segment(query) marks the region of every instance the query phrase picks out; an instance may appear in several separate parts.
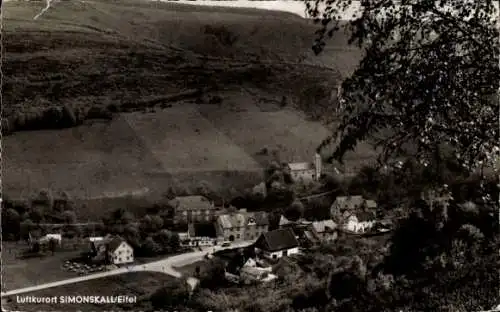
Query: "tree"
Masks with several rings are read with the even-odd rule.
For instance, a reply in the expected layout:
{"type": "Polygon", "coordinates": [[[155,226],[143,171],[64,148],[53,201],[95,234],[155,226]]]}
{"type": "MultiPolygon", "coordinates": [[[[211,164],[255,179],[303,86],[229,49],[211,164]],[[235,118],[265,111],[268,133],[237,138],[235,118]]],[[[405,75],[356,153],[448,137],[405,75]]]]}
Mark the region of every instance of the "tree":
{"type": "Polygon", "coordinates": [[[163,220],[160,216],[156,215],[153,215],[151,218],[151,226],[153,231],[157,231],[161,230],[164,224],[163,220]]]}
{"type": "Polygon", "coordinates": [[[57,250],[58,242],[58,241],[52,238],[50,239],[49,239],[48,243],[48,247],[52,254],[53,256],[56,250],[57,250]]]}
{"type": "Polygon", "coordinates": [[[163,251],[166,252],[170,251],[171,246],[170,243],[171,237],[173,233],[168,230],[164,230],[166,229],[160,231],[154,236],[155,242],[157,242],[163,251]]]}
{"type": "Polygon", "coordinates": [[[142,245],[141,244],[141,249],[144,254],[148,256],[153,256],[158,254],[161,250],[161,248],[154,240],[151,236],[148,236],[144,241],[142,245]]]}
{"type": "Polygon", "coordinates": [[[179,249],[180,245],[180,238],[178,234],[179,233],[172,233],[170,237],[170,241],[169,242],[170,248],[172,248],[172,250],[176,250],[179,249]]]}
{"type": "Polygon", "coordinates": [[[291,220],[295,221],[304,216],[304,206],[300,200],[295,200],[286,211],[286,217],[291,220]]]}
{"type": "MultiPolygon", "coordinates": [[[[396,4],[397,1],[375,0],[360,2],[360,15],[344,27],[350,31],[350,43],[364,49],[365,53],[359,66],[350,77],[343,82],[341,103],[343,116],[339,127],[319,148],[324,148],[338,139],[332,158],[341,160],[345,153],[365,139],[370,139],[383,148],[379,160],[384,164],[391,156],[413,154],[423,163],[438,166],[444,152],[454,157],[469,170],[483,166],[495,160],[493,156],[498,154],[498,82],[500,75],[498,60],[499,32],[495,24],[497,16],[493,0],[477,1],[432,0],[416,1],[402,1],[404,5],[396,4]]],[[[306,2],[307,12],[321,24],[313,49],[318,55],[324,49],[327,37],[332,35],[341,28],[340,15],[350,7],[351,0],[321,0],[314,3],[306,2]],[[320,8],[326,3],[325,9],[320,8]]]]}
{"type": "Polygon", "coordinates": [[[30,231],[33,229],[35,224],[34,223],[31,219],[26,219],[20,223],[20,230],[21,238],[24,239],[28,239],[30,231]]]}
{"type": "Polygon", "coordinates": [[[43,220],[44,216],[44,212],[43,208],[39,206],[34,206],[29,213],[29,218],[35,223],[39,223],[43,220]]]}
{"type": "Polygon", "coordinates": [[[16,210],[12,208],[7,208],[9,209],[2,209],[2,232],[5,234],[13,234],[14,237],[18,237],[20,233],[21,229],[21,218],[19,214],[16,210]]]}
{"type": "Polygon", "coordinates": [[[54,199],[52,193],[50,189],[41,189],[38,194],[36,194],[32,201],[32,206],[41,206],[48,209],[49,211],[53,209],[54,203],[54,199]]]}
{"type": "Polygon", "coordinates": [[[76,216],[75,212],[70,210],[67,210],[63,212],[62,215],[61,215],[64,220],[65,223],[68,224],[72,224],[76,223],[76,216]]]}

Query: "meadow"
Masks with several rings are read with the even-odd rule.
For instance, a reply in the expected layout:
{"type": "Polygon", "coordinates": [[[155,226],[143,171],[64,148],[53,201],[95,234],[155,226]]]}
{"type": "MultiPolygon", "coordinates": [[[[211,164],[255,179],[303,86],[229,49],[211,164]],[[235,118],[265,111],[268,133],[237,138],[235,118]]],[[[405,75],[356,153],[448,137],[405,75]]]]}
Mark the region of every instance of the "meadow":
{"type": "MultiPolygon", "coordinates": [[[[310,161],[317,146],[331,129],[312,117],[314,108],[308,100],[319,83],[327,86],[315,101],[326,103],[340,80],[354,69],[361,55],[360,51],[347,46],[347,35],[339,32],[330,40],[327,51],[315,57],[310,49],[318,25],[289,13],[246,9],[194,6],[169,3],[130,0],[122,1],[56,1],[38,20],[32,20],[45,4],[41,2],[7,1],[3,7],[4,28],[3,39],[6,55],[3,64],[4,81],[3,118],[14,124],[19,124],[38,111],[56,107],[70,106],[76,112],[113,108],[113,121],[89,121],[69,129],[16,132],[4,138],[4,191],[12,197],[27,197],[42,188],[49,188],[55,192],[65,190],[82,203],[78,218],[97,218],[124,202],[113,204],[109,201],[141,193],[145,196],[161,194],[171,185],[193,188],[203,180],[222,192],[232,188],[242,189],[258,182],[262,177],[263,160],[256,155],[262,148],[277,149],[285,161],[310,161]],[[159,99],[198,88],[203,96],[217,95],[224,99],[220,104],[192,104],[196,98],[146,104],[151,99],[159,99]],[[288,96],[290,104],[284,110],[277,104],[283,96],[288,96]]],[[[363,150],[354,154],[353,162],[372,155],[363,150]]]]}

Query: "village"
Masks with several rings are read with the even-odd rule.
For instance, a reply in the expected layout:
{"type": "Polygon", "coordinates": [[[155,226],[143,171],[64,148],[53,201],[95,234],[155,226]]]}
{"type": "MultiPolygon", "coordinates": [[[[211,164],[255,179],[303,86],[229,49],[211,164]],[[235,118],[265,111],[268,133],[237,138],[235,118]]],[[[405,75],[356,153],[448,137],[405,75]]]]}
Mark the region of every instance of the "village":
{"type": "MultiPolygon", "coordinates": [[[[328,212],[329,218],[307,220],[303,215],[288,217],[284,213],[279,216],[279,220],[273,221],[269,210],[251,210],[222,204],[218,205],[211,199],[203,195],[194,194],[186,196],[175,196],[168,200],[168,210],[161,215],[169,219],[171,223],[163,222],[156,216],[146,216],[138,222],[124,221],[119,218],[113,222],[137,226],[141,238],[149,232],[155,232],[139,243],[122,227],[111,224],[76,235],[65,235],[68,228],[76,228],[78,223],[69,224],[52,232],[40,226],[32,225],[27,238],[28,248],[21,253],[23,257],[50,257],[72,244],[72,251],[79,254],[71,259],[61,259],[61,270],[82,276],[111,271],[125,267],[132,268],[154,260],[165,258],[174,255],[202,252],[203,258],[208,259],[216,257],[224,260],[227,265],[225,272],[227,279],[235,282],[270,281],[276,278],[271,272],[273,264],[283,257],[292,257],[313,246],[332,243],[341,235],[365,236],[370,235],[381,235],[391,231],[391,222],[377,217],[377,201],[359,195],[337,196],[328,212]],[[240,256],[245,253],[244,262],[240,256]]],[[[269,166],[273,171],[268,173],[268,180],[261,184],[253,188],[267,196],[267,190],[281,190],[286,186],[305,186],[319,182],[325,176],[321,156],[316,153],[311,163],[291,163],[269,166]],[[278,173],[284,173],[289,180],[287,185],[278,173]]],[[[60,200],[56,200],[51,204],[66,213],[64,205],[60,200]]],[[[324,192],[311,197],[323,196],[324,192]]],[[[126,214],[125,208],[120,213],[126,214]]],[[[194,260],[203,260],[199,257],[194,260]]]]}
{"type": "MultiPolygon", "coordinates": [[[[273,267],[281,258],[292,258],[315,246],[333,244],[340,236],[365,237],[377,236],[390,234],[395,221],[382,216],[375,198],[366,198],[358,194],[336,197],[327,212],[327,218],[305,218],[302,213],[287,216],[283,213],[276,220],[276,211],[250,210],[246,208],[237,208],[231,205],[218,205],[205,195],[194,194],[186,196],[175,196],[168,200],[168,210],[161,216],[168,216],[172,223],[162,223],[160,217],[147,215],[137,223],[121,215],[114,222],[119,224],[109,224],[100,230],[98,236],[95,230],[77,238],[80,244],[73,244],[73,250],[80,254],[70,259],[61,259],[60,269],[82,277],[125,268],[132,270],[139,268],[149,270],[148,262],[167,260],[172,256],[181,255],[188,257],[197,254],[182,264],[200,263],[206,260],[217,258],[225,263],[224,274],[227,280],[236,283],[270,282],[278,277],[272,273],[273,267]],[[142,237],[142,243],[138,243],[128,229],[138,224],[138,237],[142,237]],[[150,232],[155,233],[144,238],[150,232]]],[[[285,173],[290,179],[288,186],[307,185],[325,179],[321,157],[316,153],[312,163],[295,163],[283,164],[281,169],[271,166],[274,170],[264,184],[253,188],[259,190],[284,189],[277,172],[285,173]]],[[[68,241],[75,242],[75,237],[67,238],[62,233],[38,231],[28,233],[28,248],[25,252],[33,257],[53,255],[68,241]]],[[[451,197],[433,195],[432,200],[444,203],[451,197]]],[[[160,271],[175,276],[175,269],[169,272],[163,264],[160,271]]],[[[322,196],[331,192],[302,197],[306,198],[322,196]]],[[[199,265],[191,275],[199,275],[199,265]]],[[[114,214],[127,214],[122,209],[114,214]]],[[[296,199],[291,206],[300,205],[296,199]]]]}

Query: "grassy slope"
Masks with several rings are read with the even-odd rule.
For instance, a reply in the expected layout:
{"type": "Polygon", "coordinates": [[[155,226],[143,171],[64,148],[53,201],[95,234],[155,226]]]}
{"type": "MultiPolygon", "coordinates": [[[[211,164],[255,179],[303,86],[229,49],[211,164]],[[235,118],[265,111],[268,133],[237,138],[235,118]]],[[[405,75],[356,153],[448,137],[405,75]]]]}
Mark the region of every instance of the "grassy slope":
{"type": "MultiPolygon", "coordinates": [[[[320,82],[338,83],[339,72],[344,75],[353,69],[360,54],[346,48],[346,37],[340,34],[333,38],[324,56],[313,57],[310,48],[316,26],[292,14],[246,9],[198,7],[168,3],[140,1],[101,1],[56,2],[38,21],[31,20],[45,4],[38,2],[8,2],[4,4],[4,45],[6,53],[3,69],[5,75],[3,103],[5,115],[36,107],[66,104],[78,107],[103,106],[141,99],[151,96],[163,96],[203,85],[219,88],[250,87],[260,100],[289,95],[296,104],[309,99],[304,90],[320,82]],[[238,39],[231,46],[202,30],[206,25],[224,26],[238,39]],[[307,66],[317,64],[337,70],[307,66]]],[[[210,180],[222,188],[230,186],[231,177],[238,174],[223,169],[200,172],[196,176],[186,173],[172,175],[154,153],[159,151],[147,144],[154,136],[154,129],[150,129],[150,137],[144,138],[139,129],[133,129],[123,116],[109,124],[96,123],[65,130],[13,134],[5,139],[6,163],[5,190],[20,195],[26,195],[41,187],[70,190],[79,198],[97,197],[123,191],[166,186],[167,182],[192,184],[202,180],[210,180]]],[[[276,119],[276,111],[263,115],[253,114],[242,129],[255,128],[255,138],[267,138],[248,144],[242,141],[245,130],[228,136],[228,125],[237,130],[239,123],[220,124],[221,117],[227,120],[228,111],[203,115],[208,109],[204,107],[199,111],[225,140],[230,140],[243,153],[240,160],[254,156],[256,149],[275,142],[288,145],[301,142],[287,148],[298,153],[285,155],[290,160],[309,156],[316,143],[306,142],[317,133],[318,126],[298,128],[295,134],[283,135],[283,126],[298,118],[281,112],[285,119],[276,119]],[[261,127],[261,119],[273,124],[261,127]]],[[[234,102],[247,101],[248,95],[232,96],[234,102]]],[[[248,183],[253,181],[244,174],[240,177],[248,183]]],[[[254,102],[247,107],[256,107],[254,102]]]]}
{"type": "MultiPolygon", "coordinates": [[[[343,67],[357,59],[348,53],[337,52],[318,59],[313,57],[310,48],[315,26],[291,14],[253,10],[194,7],[169,3],[128,1],[118,5],[110,1],[56,2],[42,17],[35,21],[31,19],[44,5],[40,2],[7,2],[4,6],[4,40],[6,55],[3,70],[7,78],[4,85],[4,102],[8,108],[17,105],[38,105],[62,102],[75,103],[108,102],[126,97],[151,94],[162,94],[184,89],[187,83],[195,84],[206,77],[227,82],[228,77],[233,78],[225,67],[226,74],[213,77],[207,69],[207,62],[200,61],[200,55],[246,62],[277,61],[297,62],[306,55],[308,61],[343,67]],[[211,35],[206,35],[203,30],[206,25],[225,25],[238,38],[232,46],[225,45],[211,35]]],[[[345,38],[340,35],[332,41],[331,50],[345,47],[345,38]]],[[[245,74],[240,71],[236,76],[245,74]]],[[[222,63],[215,61],[209,63],[222,63]]]]}

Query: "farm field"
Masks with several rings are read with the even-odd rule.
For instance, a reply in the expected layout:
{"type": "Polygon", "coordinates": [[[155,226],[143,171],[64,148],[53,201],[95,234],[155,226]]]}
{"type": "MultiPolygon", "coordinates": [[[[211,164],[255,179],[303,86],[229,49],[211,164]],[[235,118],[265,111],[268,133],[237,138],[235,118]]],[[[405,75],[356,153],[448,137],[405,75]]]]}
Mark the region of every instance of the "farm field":
{"type": "Polygon", "coordinates": [[[70,129],[34,131],[17,133],[3,138],[4,158],[4,190],[13,196],[25,197],[42,188],[49,188],[54,191],[65,190],[73,194],[77,197],[92,197],[119,190],[132,190],[141,189],[147,186],[143,173],[146,170],[153,170],[160,166],[155,159],[123,119],[119,118],[110,123],[98,122],[70,129]]]}
{"type": "Polygon", "coordinates": [[[164,171],[174,173],[181,171],[195,172],[200,171],[262,170],[259,165],[237,145],[233,144],[230,138],[226,137],[218,131],[217,125],[210,123],[199,114],[195,106],[186,104],[158,112],[145,114],[135,113],[126,115],[127,122],[137,135],[142,140],[154,156],[162,165],[164,171]]]}
{"type": "MultiPolygon", "coordinates": [[[[261,178],[264,158],[257,154],[265,147],[270,151],[277,150],[281,159],[290,162],[311,161],[318,145],[329,134],[329,130],[320,123],[308,119],[301,113],[293,109],[269,110],[270,104],[263,108],[256,101],[251,101],[246,94],[239,95],[229,91],[227,95],[222,93],[225,102],[232,104],[227,106],[204,104],[198,105],[180,102],[169,108],[158,110],[154,113],[123,113],[109,123],[97,122],[70,129],[22,132],[6,137],[4,141],[5,161],[5,190],[13,197],[25,197],[42,188],[49,188],[56,192],[64,189],[76,198],[93,201],[93,205],[86,205],[93,211],[78,213],[81,218],[106,210],[106,198],[113,198],[159,194],[172,184],[192,189],[205,180],[216,189],[223,191],[233,187],[238,188],[251,186],[261,178]]],[[[346,154],[346,168],[354,168],[366,159],[373,159],[374,153],[369,144],[362,144],[357,151],[346,154]]]]}
{"type": "MultiPolygon", "coordinates": [[[[120,295],[125,296],[136,296],[139,302],[142,296],[147,296],[165,284],[171,282],[174,278],[165,274],[146,272],[135,272],[77,283],[66,286],[56,287],[24,294],[43,297],[62,296],[116,296],[120,295]]],[[[110,304],[104,305],[82,304],[26,304],[16,303],[16,298],[7,298],[7,304],[9,310],[28,311],[32,311],[36,309],[38,311],[78,311],[115,310],[116,312],[117,307],[110,304]]],[[[129,309],[136,307],[136,305],[130,304],[129,309]]],[[[123,308],[128,307],[124,304],[123,308]]]]}

